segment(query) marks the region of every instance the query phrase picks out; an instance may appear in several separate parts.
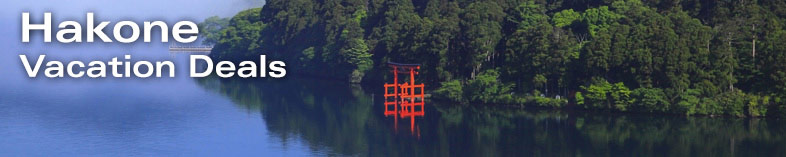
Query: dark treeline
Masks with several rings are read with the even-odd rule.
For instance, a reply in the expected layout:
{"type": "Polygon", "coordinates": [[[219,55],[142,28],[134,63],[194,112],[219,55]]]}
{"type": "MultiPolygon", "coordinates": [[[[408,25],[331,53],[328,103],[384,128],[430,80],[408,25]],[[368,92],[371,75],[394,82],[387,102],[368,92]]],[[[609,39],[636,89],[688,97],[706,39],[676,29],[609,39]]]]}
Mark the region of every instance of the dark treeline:
{"type": "MultiPolygon", "coordinates": [[[[386,65],[388,61],[423,64],[418,81],[425,82],[436,97],[461,102],[499,104],[532,104],[557,107],[568,105],[568,100],[577,107],[602,110],[685,114],[751,116],[778,115],[786,113],[786,40],[786,2],[779,0],[720,1],[698,0],[609,0],[595,1],[573,0],[297,0],[269,0],[263,8],[246,10],[231,18],[226,25],[201,34],[216,43],[211,57],[226,60],[243,60],[264,54],[286,61],[288,72],[336,77],[353,82],[384,80],[389,77],[386,65]]],[[[220,24],[222,19],[214,18],[201,25],[220,24]]]]}

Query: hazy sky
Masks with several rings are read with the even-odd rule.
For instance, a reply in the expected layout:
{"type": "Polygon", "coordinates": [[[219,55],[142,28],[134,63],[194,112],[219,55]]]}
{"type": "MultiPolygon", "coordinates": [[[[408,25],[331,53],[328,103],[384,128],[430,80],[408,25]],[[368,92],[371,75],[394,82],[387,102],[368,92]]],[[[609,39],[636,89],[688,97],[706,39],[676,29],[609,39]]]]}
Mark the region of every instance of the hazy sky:
{"type": "Polygon", "coordinates": [[[8,74],[9,69],[20,72],[14,73],[22,76],[21,65],[16,55],[27,53],[42,53],[54,56],[61,55],[75,55],[83,58],[94,59],[100,56],[126,54],[140,55],[160,52],[146,49],[138,50],[133,48],[146,48],[152,46],[159,46],[157,50],[161,49],[166,52],[167,43],[158,42],[146,43],[125,44],[115,43],[107,44],[99,42],[95,43],[81,43],[63,44],[56,42],[55,36],[58,24],[63,21],[68,20],[78,21],[86,29],[85,17],[87,12],[94,12],[97,23],[101,21],[110,21],[104,32],[111,38],[112,29],[117,22],[125,20],[134,21],[141,25],[141,21],[166,21],[171,27],[176,21],[188,20],[198,23],[210,16],[230,17],[245,9],[260,7],[264,5],[264,0],[131,0],[127,1],[109,0],[9,0],[0,5],[0,49],[0,77],[8,74]],[[21,21],[23,12],[30,12],[32,23],[42,23],[44,12],[51,12],[53,17],[52,24],[54,28],[52,34],[53,43],[44,43],[42,31],[31,32],[31,43],[21,43],[21,21]]]}
{"type": "Polygon", "coordinates": [[[150,20],[164,20],[168,21],[177,20],[193,20],[196,22],[200,21],[207,17],[215,15],[226,17],[231,16],[240,11],[251,8],[260,7],[264,4],[264,0],[130,0],[126,1],[110,0],[78,0],[74,1],[64,0],[11,0],[9,1],[4,1],[0,8],[0,18],[4,23],[14,21],[14,23],[21,19],[21,12],[30,12],[33,18],[42,18],[45,11],[51,11],[55,20],[67,19],[72,20],[83,21],[86,12],[91,11],[95,13],[97,19],[112,19],[135,20],[143,21],[150,20]]]}

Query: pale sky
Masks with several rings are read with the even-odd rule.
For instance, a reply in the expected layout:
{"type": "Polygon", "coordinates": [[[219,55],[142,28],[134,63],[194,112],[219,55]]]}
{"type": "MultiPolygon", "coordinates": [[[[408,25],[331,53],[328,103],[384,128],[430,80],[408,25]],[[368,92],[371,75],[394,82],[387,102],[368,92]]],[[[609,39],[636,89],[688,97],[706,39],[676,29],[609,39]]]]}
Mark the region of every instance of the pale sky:
{"type": "Polygon", "coordinates": [[[57,27],[60,22],[68,20],[80,22],[81,25],[85,25],[86,13],[93,12],[95,17],[95,21],[108,21],[113,23],[106,27],[111,31],[112,25],[119,21],[133,21],[139,23],[146,21],[164,21],[170,24],[180,21],[190,21],[198,23],[211,16],[231,17],[240,11],[252,8],[262,7],[265,3],[264,0],[130,0],[126,1],[110,0],[13,0],[4,2],[0,7],[0,43],[6,43],[12,41],[18,42],[21,36],[21,19],[23,12],[29,12],[32,23],[42,23],[44,12],[52,12],[52,26],[57,27]]]}
{"type": "Polygon", "coordinates": [[[251,8],[260,7],[264,4],[264,0],[131,0],[127,1],[107,0],[77,0],[73,1],[67,0],[11,0],[3,2],[0,6],[0,19],[5,22],[17,22],[21,17],[21,12],[30,12],[33,18],[39,18],[43,16],[43,12],[47,11],[52,12],[54,20],[72,20],[83,21],[86,12],[91,11],[95,13],[97,18],[106,19],[118,19],[138,21],[153,20],[163,20],[167,21],[186,20],[200,21],[207,17],[215,15],[224,17],[228,17],[233,15],[240,11],[251,8]]]}

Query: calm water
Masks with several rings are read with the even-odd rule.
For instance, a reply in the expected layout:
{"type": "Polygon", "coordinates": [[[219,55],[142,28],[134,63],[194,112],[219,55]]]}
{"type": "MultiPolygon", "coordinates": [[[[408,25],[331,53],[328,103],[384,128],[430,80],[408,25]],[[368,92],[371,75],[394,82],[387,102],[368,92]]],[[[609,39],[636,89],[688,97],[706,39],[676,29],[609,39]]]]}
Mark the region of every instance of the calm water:
{"type": "MultiPolygon", "coordinates": [[[[562,156],[638,156],[642,154],[661,156],[705,155],[718,156],[782,156],[786,153],[785,122],[775,120],[727,118],[689,118],[670,116],[611,115],[591,113],[464,106],[427,101],[425,117],[417,117],[413,131],[408,120],[384,116],[379,88],[371,88],[290,76],[282,80],[253,80],[180,77],[176,78],[143,80],[139,79],[28,79],[15,74],[0,81],[0,152],[3,156],[30,155],[169,155],[200,156],[251,155],[255,154],[296,156],[313,155],[379,155],[408,156],[414,154],[425,156],[488,156],[553,155],[562,156]]],[[[175,60],[180,67],[187,65],[185,55],[169,55],[166,50],[154,46],[138,50],[145,52],[160,52],[165,55],[145,55],[150,58],[175,60]]]]}
{"type": "Polygon", "coordinates": [[[203,78],[196,79],[187,77],[187,55],[168,53],[166,44],[92,44],[70,45],[65,44],[19,43],[17,27],[10,26],[0,30],[0,44],[3,48],[0,58],[0,156],[99,155],[105,156],[128,155],[224,156],[253,155],[299,156],[316,155],[441,156],[511,156],[534,155],[564,156],[640,156],[647,153],[656,156],[679,156],[696,155],[719,156],[786,156],[786,122],[777,120],[728,118],[690,118],[671,116],[610,115],[603,113],[593,113],[463,106],[426,100],[426,116],[416,118],[414,130],[410,125],[409,120],[383,116],[381,88],[364,87],[290,76],[286,79],[275,80],[255,79],[250,80],[203,78]],[[156,60],[172,60],[176,62],[178,77],[153,79],[67,79],[27,78],[16,55],[23,54],[33,55],[43,53],[60,60],[105,60],[131,53],[135,59],[156,60]]]}

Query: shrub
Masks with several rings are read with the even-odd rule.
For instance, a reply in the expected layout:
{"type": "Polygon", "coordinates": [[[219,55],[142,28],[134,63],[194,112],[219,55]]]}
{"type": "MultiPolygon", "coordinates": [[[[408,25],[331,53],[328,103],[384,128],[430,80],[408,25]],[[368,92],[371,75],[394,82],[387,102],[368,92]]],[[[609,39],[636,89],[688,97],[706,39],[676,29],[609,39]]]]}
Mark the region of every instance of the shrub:
{"type": "Polygon", "coordinates": [[[700,91],[695,89],[688,89],[683,92],[679,93],[678,98],[679,98],[676,105],[677,109],[673,111],[676,113],[679,113],[688,115],[692,115],[697,113],[697,106],[700,102],[700,91]]]}
{"type": "Polygon", "coordinates": [[[588,87],[582,86],[584,93],[584,105],[581,107],[588,108],[592,108],[601,109],[605,108],[607,109],[611,107],[608,107],[609,103],[607,102],[608,98],[607,97],[608,93],[611,89],[611,85],[607,81],[603,80],[601,81],[597,81],[593,83],[588,87]]]}
{"type": "Polygon", "coordinates": [[[614,84],[611,89],[609,98],[611,98],[610,102],[613,102],[614,108],[615,109],[621,111],[626,111],[628,107],[633,101],[630,97],[631,92],[623,83],[619,82],[614,84]]]}
{"type": "Polygon", "coordinates": [[[611,84],[604,80],[599,80],[601,81],[596,81],[587,87],[582,86],[582,88],[586,94],[582,96],[583,102],[581,106],[585,108],[608,109],[612,110],[625,111],[629,108],[628,107],[633,101],[630,96],[631,92],[623,83],[619,83],[611,84]]]}
{"type": "Polygon", "coordinates": [[[462,83],[458,80],[453,80],[449,81],[441,82],[441,87],[436,90],[435,91],[435,96],[449,100],[457,102],[464,102],[465,100],[463,96],[464,93],[462,83]]]}
{"type": "Polygon", "coordinates": [[[558,99],[543,97],[535,96],[534,98],[534,102],[536,106],[547,107],[559,108],[565,106],[563,105],[567,104],[567,100],[565,99],[558,99]]]}
{"type": "Polygon", "coordinates": [[[499,74],[496,70],[487,70],[482,73],[472,80],[467,81],[467,85],[463,85],[460,81],[456,80],[442,82],[441,87],[435,90],[435,94],[439,97],[453,101],[462,102],[473,102],[492,103],[509,104],[516,103],[523,104],[521,99],[515,99],[511,93],[512,84],[507,83],[503,83],[498,80],[499,74]]]}
{"type": "Polygon", "coordinates": [[[467,86],[465,89],[465,96],[474,102],[493,103],[512,103],[513,99],[511,93],[512,88],[512,84],[501,83],[498,79],[500,74],[495,70],[486,70],[476,77],[475,79],[468,81],[467,86]]]}
{"type": "Polygon", "coordinates": [[[764,116],[768,113],[767,112],[770,102],[770,97],[768,96],[761,96],[749,95],[749,101],[747,107],[747,114],[752,117],[757,117],[764,116]]]}
{"type": "Polygon", "coordinates": [[[576,92],[575,94],[575,98],[576,104],[580,106],[584,105],[584,98],[581,92],[576,92]]]}
{"type": "Polygon", "coordinates": [[[664,112],[669,110],[669,103],[666,98],[666,96],[662,89],[656,88],[638,88],[633,90],[631,94],[635,110],[646,112],[664,112]]]}
{"type": "Polygon", "coordinates": [[[701,98],[696,110],[696,114],[709,115],[717,115],[724,114],[723,107],[724,106],[719,105],[718,101],[714,98],[704,97],[705,98],[701,98]]]}

